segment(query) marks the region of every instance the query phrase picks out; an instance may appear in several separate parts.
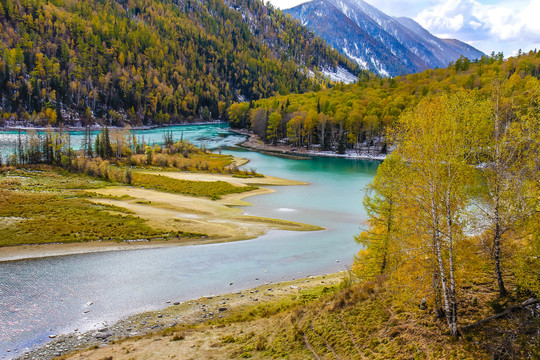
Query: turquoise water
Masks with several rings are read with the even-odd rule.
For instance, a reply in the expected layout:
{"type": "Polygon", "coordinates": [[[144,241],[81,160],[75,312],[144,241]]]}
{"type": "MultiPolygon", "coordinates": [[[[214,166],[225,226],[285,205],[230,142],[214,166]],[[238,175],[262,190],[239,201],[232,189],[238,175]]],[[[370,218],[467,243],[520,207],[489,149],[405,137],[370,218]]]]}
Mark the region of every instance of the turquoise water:
{"type": "MultiPolygon", "coordinates": [[[[215,149],[222,147],[234,146],[245,137],[230,132],[227,124],[221,122],[220,124],[202,125],[188,125],[174,126],[166,128],[160,128],[144,130],[132,130],[140,142],[145,142],[151,145],[156,144],[162,144],[164,141],[164,135],[165,131],[171,131],[175,140],[183,139],[192,141],[199,146],[215,149]]],[[[8,155],[14,153],[18,143],[19,135],[23,142],[28,133],[24,131],[7,131],[0,131],[0,154],[5,161],[8,155]]],[[[70,140],[72,148],[79,150],[83,142],[84,134],[82,131],[70,131],[70,140]]],[[[44,135],[44,131],[31,131],[37,135],[44,135]]],[[[100,132],[98,131],[91,131],[93,139],[100,132]]]]}
{"type": "MultiPolygon", "coordinates": [[[[327,230],[314,232],[273,231],[256,239],[230,243],[88,254],[0,263],[0,356],[8,357],[7,349],[22,349],[33,346],[41,339],[48,339],[48,335],[92,328],[103,321],[111,322],[134,313],[166,306],[165,301],[182,301],[210,294],[224,293],[253,287],[265,282],[272,282],[343,270],[352,263],[354,254],[359,250],[352,237],[360,231],[365,214],[362,204],[363,187],[372,181],[379,162],[355,160],[320,158],[309,160],[291,160],[238,149],[231,149],[224,152],[251,160],[246,166],[265,174],[308,182],[310,185],[275,187],[276,193],[246,198],[253,206],[242,207],[247,214],[285,219],[323,226],[327,230]],[[84,314],[85,304],[90,301],[94,302],[90,313],[84,314]]],[[[176,138],[181,135],[199,145],[203,143],[209,148],[230,146],[242,140],[242,136],[230,133],[225,125],[202,125],[172,128],[176,138]]],[[[162,139],[162,129],[142,131],[146,139],[162,139]]],[[[0,137],[12,136],[0,133],[0,137]]]]}

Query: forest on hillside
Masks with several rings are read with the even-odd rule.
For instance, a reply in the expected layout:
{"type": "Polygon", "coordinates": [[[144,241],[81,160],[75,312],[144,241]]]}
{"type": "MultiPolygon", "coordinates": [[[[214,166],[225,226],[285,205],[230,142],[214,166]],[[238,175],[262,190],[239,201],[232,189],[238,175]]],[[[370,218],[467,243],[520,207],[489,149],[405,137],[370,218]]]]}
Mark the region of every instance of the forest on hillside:
{"type": "Polygon", "coordinates": [[[358,67],[282,12],[257,0],[206,1],[186,0],[159,0],[76,1],[0,0],[0,125],[17,121],[33,126],[84,125],[90,123],[118,126],[125,125],[158,125],[188,121],[226,119],[229,104],[240,99],[255,100],[279,94],[300,93],[321,89],[328,82],[316,73],[322,68],[344,67],[355,74],[361,73],[358,67]]]}
{"type": "Polygon", "coordinates": [[[315,146],[323,150],[331,150],[341,153],[348,149],[368,149],[385,152],[389,144],[384,140],[387,130],[393,128],[403,113],[413,108],[424,99],[444,92],[451,93],[461,89],[483,99],[493,98],[495,92],[500,98],[501,111],[510,119],[515,118],[518,110],[536,105],[540,80],[540,52],[533,51],[504,60],[501,53],[484,57],[474,63],[463,57],[445,69],[435,69],[399,77],[385,79],[366,74],[361,77],[358,83],[350,85],[340,84],[332,88],[304,94],[282,95],[251,102],[236,103],[231,106],[229,113],[231,127],[248,128],[266,142],[275,144],[279,142],[309,149],[315,146]]]}

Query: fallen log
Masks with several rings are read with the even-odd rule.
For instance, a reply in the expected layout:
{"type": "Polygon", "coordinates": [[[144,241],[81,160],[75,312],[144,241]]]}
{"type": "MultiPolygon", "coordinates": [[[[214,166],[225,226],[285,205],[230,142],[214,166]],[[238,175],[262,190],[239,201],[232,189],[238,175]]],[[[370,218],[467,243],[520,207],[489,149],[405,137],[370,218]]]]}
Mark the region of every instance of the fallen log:
{"type": "Polygon", "coordinates": [[[494,315],[461,328],[462,331],[467,331],[474,328],[484,324],[492,320],[503,317],[514,311],[518,310],[522,310],[528,306],[534,305],[539,303],[539,300],[535,298],[532,298],[519,305],[512,306],[508,308],[504,311],[500,313],[494,315]]]}

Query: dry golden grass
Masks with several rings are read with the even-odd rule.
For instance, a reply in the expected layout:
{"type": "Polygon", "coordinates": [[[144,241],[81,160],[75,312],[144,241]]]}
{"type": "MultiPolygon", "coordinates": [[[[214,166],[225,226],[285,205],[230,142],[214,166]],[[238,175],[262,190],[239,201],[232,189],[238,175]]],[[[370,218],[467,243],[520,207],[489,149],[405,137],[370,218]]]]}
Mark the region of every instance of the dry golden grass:
{"type": "MultiPolygon", "coordinates": [[[[224,313],[225,318],[195,326],[188,320],[185,325],[169,328],[156,334],[130,339],[97,349],[82,352],[67,357],[71,359],[90,359],[101,360],[107,355],[117,359],[235,359],[248,358],[263,359],[491,359],[495,353],[502,358],[527,358],[538,353],[539,347],[534,319],[524,320],[522,316],[525,312],[495,321],[477,329],[464,332],[457,340],[447,335],[445,321],[435,320],[430,310],[420,310],[417,304],[396,302],[387,283],[382,277],[367,283],[338,288],[332,284],[335,280],[317,278],[306,280],[311,283],[306,289],[296,289],[287,285],[278,289],[272,284],[272,291],[265,291],[267,286],[259,288],[258,302],[246,301],[224,313]],[[508,342],[508,336],[521,332],[512,344],[508,342]],[[513,356],[504,356],[500,349],[512,351],[513,356]]],[[[462,289],[464,293],[461,315],[462,324],[475,321],[477,311],[483,316],[493,313],[493,300],[497,297],[493,282],[482,279],[473,282],[462,289]],[[479,292],[485,294],[473,304],[468,297],[479,292]]],[[[214,300],[200,299],[181,306],[178,313],[166,311],[167,316],[175,316],[193,311],[195,316],[185,318],[199,322],[197,309],[204,303],[219,301],[220,296],[214,300]]],[[[294,284],[302,288],[304,279],[294,284]]],[[[235,297],[231,294],[222,297],[235,297]]]]}

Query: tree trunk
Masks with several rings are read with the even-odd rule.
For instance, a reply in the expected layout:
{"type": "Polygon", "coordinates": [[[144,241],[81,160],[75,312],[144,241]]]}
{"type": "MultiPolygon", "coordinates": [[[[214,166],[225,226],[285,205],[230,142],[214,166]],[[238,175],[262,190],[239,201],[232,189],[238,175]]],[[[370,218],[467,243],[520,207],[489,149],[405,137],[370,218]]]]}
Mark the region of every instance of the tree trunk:
{"type": "Polygon", "coordinates": [[[448,325],[451,333],[452,333],[451,309],[448,289],[445,269],[443,260],[441,244],[441,239],[437,235],[435,240],[437,260],[439,269],[438,268],[439,273],[438,276],[440,280],[442,293],[444,301],[444,308],[448,325]]]}
{"type": "Polygon", "coordinates": [[[450,281],[449,296],[450,306],[451,312],[446,316],[449,316],[449,324],[450,332],[452,336],[456,336],[459,334],[458,327],[457,302],[456,297],[455,281],[454,260],[454,246],[453,223],[451,208],[451,195],[448,190],[446,197],[447,206],[446,207],[447,226],[448,248],[449,274],[450,281]]]}
{"type": "Polygon", "coordinates": [[[495,270],[498,283],[499,291],[500,296],[502,297],[506,296],[507,292],[505,288],[500,265],[500,238],[501,238],[498,224],[497,224],[494,237],[494,254],[495,270]]]}

